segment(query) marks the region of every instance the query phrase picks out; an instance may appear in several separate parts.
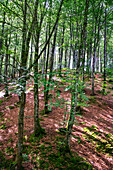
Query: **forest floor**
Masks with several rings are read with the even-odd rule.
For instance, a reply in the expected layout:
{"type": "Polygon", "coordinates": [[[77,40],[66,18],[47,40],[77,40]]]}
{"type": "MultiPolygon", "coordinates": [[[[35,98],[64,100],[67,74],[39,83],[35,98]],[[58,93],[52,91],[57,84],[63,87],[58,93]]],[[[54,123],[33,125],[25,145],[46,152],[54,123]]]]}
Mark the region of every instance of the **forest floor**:
{"type": "MultiPolygon", "coordinates": [[[[102,78],[99,74],[95,74],[95,96],[91,96],[91,80],[86,81],[87,84],[84,90],[88,100],[86,103],[87,105],[81,107],[82,109],[80,113],[75,116],[76,121],[73,127],[72,137],[71,142],[71,150],[74,156],[71,158],[67,155],[61,155],[59,151],[59,145],[64,138],[65,138],[65,134],[61,134],[58,129],[62,127],[64,117],[65,109],[61,104],[60,99],[64,98],[65,100],[70,101],[71,94],[69,90],[64,91],[63,86],[58,88],[60,91],[59,104],[57,105],[53,105],[51,111],[45,116],[42,111],[44,108],[44,100],[43,87],[40,88],[39,95],[40,102],[39,103],[40,119],[41,127],[45,129],[46,135],[37,138],[33,136],[34,120],[33,116],[34,112],[34,100],[33,83],[29,81],[29,85],[26,96],[26,102],[24,120],[24,151],[23,158],[24,160],[23,165],[25,170],[36,169],[74,169],[90,169],[89,163],[92,165],[93,169],[102,170],[113,170],[113,82],[107,82],[106,95],[102,95],[101,91],[102,89],[102,78]],[[60,103],[61,107],[59,107],[60,103]]],[[[0,100],[0,162],[0,169],[13,169],[13,164],[15,164],[17,148],[18,119],[19,107],[18,103],[19,99],[17,94],[12,94],[7,97],[1,97],[0,100]]],[[[53,96],[54,90],[52,90],[51,93],[53,103],[56,100],[53,96]]],[[[4,88],[3,84],[0,88],[1,92],[4,88]]],[[[68,109],[70,109],[69,106],[68,104],[68,109]]]]}

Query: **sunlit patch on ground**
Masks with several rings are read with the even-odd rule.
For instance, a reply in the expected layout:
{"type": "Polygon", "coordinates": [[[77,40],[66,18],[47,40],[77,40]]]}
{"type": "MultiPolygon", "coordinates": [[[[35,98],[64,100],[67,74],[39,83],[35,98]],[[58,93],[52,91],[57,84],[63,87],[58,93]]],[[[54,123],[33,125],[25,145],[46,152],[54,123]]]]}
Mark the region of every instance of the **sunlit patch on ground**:
{"type": "Polygon", "coordinates": [[[4,97],[5,93],[6,92],[2,91],[0,93],[0,98],[4,97]]]}

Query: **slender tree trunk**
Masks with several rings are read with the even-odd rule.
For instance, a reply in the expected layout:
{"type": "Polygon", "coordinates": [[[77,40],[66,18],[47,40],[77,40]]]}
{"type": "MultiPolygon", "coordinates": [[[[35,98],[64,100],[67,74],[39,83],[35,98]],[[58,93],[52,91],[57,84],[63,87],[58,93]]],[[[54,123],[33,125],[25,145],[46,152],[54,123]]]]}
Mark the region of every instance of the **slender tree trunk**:
{"type": "Polygon", "coordinates": [[[16,33],[15,42],[14,52],[13,61],[12,69],[11,78],[14,79],[15,78],[16,70],[17,66],[16,68],[16,58],[17,44],[17,35],[16,33]]]}
{"type": "Polygon", "coordinates": [[[33,61],[33,38],[32,36],[31,43],[31,51],[30,55],[29,66],[32,65],[33,61]]]}
{"type": "MultiPolygon", "coordinates": [[[[34,132],[35,136],[37,136],[41,133],[43,132],[43,131],[40,125],[39,118],[39,94],[38,89],[39,91],[38,82],[38,78],[39,80],[38,75],[38,63],[39,62],[35,63],[34,68],[34,132]]],[[[36,2],[36,12],[35,16],[36,22],[35,28],[36,26],[36,38],[35,53],[35,61],[38,57],[39,49],[39,41],[41,28],[44,16],[45,15],[41,14],[40,24],[38,24],[37,13],[38,4],[38,0],[36,2]]]]}
{"type": "Polygon", "coordinates": [[[78,30],[79,28],[78,21],[77,19],[76,28],[76,38],[77,40],[75,44],[75,50],[76,48],[75,53],[75,63],[76,63],[75,67],[77,68],[77,64],[78,56],[78,50],[77,50],[79,45],[79,41],[78,30]]]}
{"type": "Polygon", "coordinates": [[[73,56],[72,65],[72,69],[75,69],[75,60],[76,62],[75,57],[75,49],[73,49],[73,56]]]}
{"type": "Polygon", "coordinates": [[[24,112],[26,97],[25,90],[26,82],[25,78],[23,79],[22,77],[24,73],[24,69],[22,68],[26,68],[26,63],[27,61],[25,49],[26,35],[26,23],[27,7],[27,0],[25,0],[24,9],[24,13],[23,11],[24,16],[23,21],[23,28],[22,33],[23,31],[22,43],[22,47],[21,62],[21,69],[19,74],[20,80],[20,85],[24,87],[21,90],[21,95],[19,97],[20,108],[19,112],[18,121],[18,143],[17,158],[17,170],[23,169],[22,168],[22,160],[23,144],[23,128],[24,124],[23,120],[24,116],[24,112]]]}
{"type": "Polygon", "coordinates": [[[59,76],[61,76],[61,71],[62,65],[63,53],[63,49],[64,37],[65,27],[65,23],[63,23],[63,28],[62,32],[63,32],[61,46],[62,46],[61,49],[61,53],[60,60],[59,64],[60,64],[59,72],[59,76]]]}
{"type": "Polygon", "coordinates": [[[0,84],[2,81],[2,73],[3,61],[4,57],[3,53],[2,49],[3,51],[2,47],[3,49],[3,42],[4,32],[5,18],[6,12],[4,12],[3,20],[2,27],[2,32],[0,42],[0,57],[1,55],[0,64],[0,84]]]}
{"type": "Polygon", "coordinates": [[[33,66],[36,62],[37,63],[38,60],[42,54],[49,43],[52,36],[56,27],[56,26],[58,23],[60,15],[60,11],[61,11],[64,0],[61,0],[59,9],[58,10],[57,17],[54,25],[51,32],[50,33],[48,39],[43,48],[38,56],[38,57],[34,62],[33,64],[29,66],[28,70],[30,70],[33,66]]]}
{"type": "Polygon", "coordinates": [[[96,44],[96,31],[97,21],[97,17],[94,18],[96,18],[95,22],[95,26],[94,37],[94,51],[93,58],[92,71],[92,96],[94,96],[95,95],[94,90],[94,77],[95,69],[95,65],[96,51],[96,47],[97,49],[96,44]]]}
{"type": "Polygon", "coordinates": [[[24,124],[23,120],[24,116],[24,112],[26,97],[25,89],[26,85],[26,80],[27,70],[26,72],[27,67],[27,63],[29,50],[29,46],[32,33],[34,25],[36,13],[37,5],[37,0],[36,0],[35,5],[34,15],[32,19],[32,22],[28,31],[27,33],[27,29],[26,26],[27,10],[27,0],[25,0],[24,2],[23,21],[23,27],[22,31],[23,35],[22,40],[22,47],[21,60],[19,76],[20,78],[20,82],[19,82],[22,88],[21,89],[21,93],[19,97],[20,109],[19,108],[18,125],[18,142],[17,159],[17,170],[20,170],[22,167],[22,160],[23,144],[23,130],[24,124]]]}
{"type": "MultiPolygon", "coordinates": [[[[65,47],[65,68],[67,67],[67,53],[68,53],[68,48],[66,44],[66,47],[65,47]]],[[[66,43],[67,44],[67,43],[66,43]]]]}
{"type": "MultiPolygon", "coordinates": [[[[75,54],[76,42],[75,45],[72,45],[73,55],[73,59],[72,68],[75,68],[76,66],[76,55],[75,54]]],[[[74,24],[72,22],[72,35],[73,43],[75,41],[74,28],[74,24]]]]}
{"type": "Polygon", "coordinates": [[[60,49],[61,44],[59,43],[61,43],[59,39],[58,48],[58,58],[59,56],[58,61],[58,70],[60,70],[60,64],[61,52],[61,47],[60,49]]]}
{"type": "MultiPolygon", "coordinates": [[[[11,68],[10,61],[11,57],[9,52],[8,57],[8,76],[11,77],[11,68]]],[[[11,31],[10,33],[8,46],[9,48],[11,41],[11,31]]],[[[12,23],[11,25],[11,30],[12,28],[12,23]]],[[[11,22],[12,22],[12,21],[11,20],[11,22]]]]}
{"type": "Polygon", "coordinates": [[[66,146],[70,148],[71,135],[74,122],[76,112],[78,97],[78,86],[79,78],[80,60],[82,51],[83,43],[85,42],[83,42],[85,39],[85,32],[87,24],[86,23],[87,13],[88,15],[89,0],[86,0],[85,12],[84,19],[84,24],[82,32],[83,36],[81,36],[81,40],[80,44],[81,43],[79,47],[79,52],[78,56],[77,67],[76,72],[74,72],[74,76],[77,78],[74,78],[75,83],[74,83],[71,95],[71,109],[69,121],[68,126],[68,130],[67,130],[65,142],[66,142],[66,146]]]}
{"type": "MultiPolygon", "coordinates": [[[[89,60],[90,62],[89,57],[89,44],[87,44],[87,62],[86,71],[89,76],[89,60]]],[[[89,43],[89,42],[88,41],[88,43],[89,43]]]]}
{"type": "MultiPolygon", "coordinates": [[[[44,74],[45,67],[46,57],[46,50],[45,48],[44,54],[43,65],[42,74],[44,74]]],[[[47,27],[46,29],[46,43],[47,41],[47,27]]]]}
{"type": "Polygon", "coordinates": [[[97,45],[95,46],[98,46],[97,57],[97,69],[98,73],[100,69],[99,70],[100,66],[99,63],[100,65],[99,60],[100,58],[99,57],[100,45],[100,41],[99,43],[100,39],[100,34],[101,22],[101,18],[103,6],[103,2],[100,9],[100,6],[99,9],[100,11],[99,16],[98,27],[97,40],[97,45]]]}
{"type": "Polygon", "coordinates": [[[106,82],[106,73],[107,59],[107,45],[106,36],[107,26],[106,19],[107,21],[107,16],[106,7],[105,10],[105,24],[104,37],[104,79],[103,90],[103,94],[105,94],[106,82]]]}
{"type": "Polygon", "coordinates": [[[44,96],[45,98],[44,97],[45,101],[45,114],[49,113],[48,112],[48,97],[50,84],[52,77],[53,66],[54,58],[55,45],[56,41],[57,31],[57,27],[56,25],[56,30],[55,31],[53,43],[51,56],[50,61],[50,71],[48,83],[46,86],[46,91],[44,96]]]}
{"type": "Polygon", "coordinates": [[[44,111],[47,115],[48,111],[48,97],[47,84],[47,72],[48,66],[49,56],[50,48],[50,44],[48,44],[48,48],[47,57],[46,65],[46,69],[45,73],[46,71],[45,76],[44,90],[44,100],[45,102],[44,111]]]}
{"type": "Polygon", "coordinates": [[[9,72],[10,68],[9,70],[10,64],[10,54],[8,54],[9,52],[9,48],[11,40],[11,33],[9,39],[8,38],[8,30],[7,30],[5,39],[6,53],[5,61],[4,74],[5,90],[5,96],[8,96],[8,81],[7,81],[9,76],[11,75],[9,74],[8,76],[8,71],[10,74],[10,70],[9,72]]]}
{"type": "MultiPolygon", "coordinates": [[[[76,112],[77,105],[78,95],[78,88],[79,74],[79,67],[78,67],[76,71],[75,73],[74,71],[74,76],[76,76],[76,79],[73,80],[75,81],[73,86],[75,87],[72,89],[71,96],[71,107],[70,116],[69,120],[68,125],[66,136],[65,143],[66,141],[66,147],[67,145],[70,149],[71,135],[73,126],[76,112]]],[[[80,63],[77,63],[77,65],[80,66],[80,63]]]]}
{"type": "Polygon", "coordinates": [[[71,48],[70,46],[69,54],[68,67],[70,70],[71,58],[71,48]]]}
{"type": "Polygon", "coordinates": [[[92,66],[91,62],[92,60],[92,40],[91,38],[90,45],[90,52],[89,56],[90,54],[89,65],[89,72],[90,72],[89,76],[91,79],[92,66]]]}
{"type": "Polygon", "coordinates": [[[100,70],[101,74],[103,71],[103,67],[102,56],[102,52],[100,50],[100,70]]]}
{"type": "MultiPolygon", "coordinates": [[[[34,132],[35,136],[38,136],[41,132],[41,128],[39,120],[39,99],[38,84],[38,78],[39,80],[38,75],[38,63],[34,65],[34,132]]],[[[35,55],[36,58],[37,56],[36,52],[37,54],[37,52],[36,50],[35,55]]],[[[37,50],[37,48],[35,49],[37,50]]]]}
{"type": "MultiPolygon", "coordinates": [[[[44,109],[44,113],[47,114],[48,112],[48,96],[47,83],[47,75],[49,66],[49,62],[50,50],[50,43],[48,43],[47,56],[46,62],[45,75],[44,91],[44,103],[45,101],[44,109]]],[[[49,25],[46,26],[48,26],[47,29],[48,27],[47,35],[50,35],[51,23],[51,10],[52,4],[50,4],[50,8],[49,19],[49,25]]]]}
{"type": "Polygon", "coordinates": [[[70,68],[71,59],[71,55],[72,45],[72,32],[71,21],[71,17],[70,19],[70,42],[71,40],[70,45],[69,57],[68,64],[68,68],[70,68]]]}
{"type": "MultiPolygon", "coordinates": [[[[38,75],[38,63],[39,62],[35,63],[34,68],[34,132],[35,136],[38,136],[39,135],[41,131],[41,127],[39,121],[39,99],[38,84],[38,80],[39,82],[38,78],[39,80],[38,75]]],[[[38,48],[39,44],[39,34],[38,29],[37,27],[36,36],[37,36],[36,39],[35,54],[35,58],[34,58],[35,60],[38,56],[38,54],[39,46],[38,48]]]]}
{"type": "Polygon", "coordinates": [[[99,63],[100,65],[99,60],[99,55],[100,45],[98,45],[97,58],[96,69],[98,73],[99,71],[100,66],[99,63]]]}
{"type": "MultiPolygon", "coordinates": [[[[82,64],[83,70],[83,81],[84,83],[85,70],[85,60],[86,48],[86,31],[85,33],[84,45],[83,54],[83,60],[82,64]]],[[[86,22],[86,24],[87,24],[87,23],[86,22]]]]}
{"type": "Polygon", "coordinates": [[[8,35],[6,35],[5,43],[6,49],[6,54],[5,61],[4,74],[5,90],[5,96],[6,98],[9,94],[8,93],[8,81],[7,83],[8,75],[8,53],[9,49],[8,40],[8,35]]]}

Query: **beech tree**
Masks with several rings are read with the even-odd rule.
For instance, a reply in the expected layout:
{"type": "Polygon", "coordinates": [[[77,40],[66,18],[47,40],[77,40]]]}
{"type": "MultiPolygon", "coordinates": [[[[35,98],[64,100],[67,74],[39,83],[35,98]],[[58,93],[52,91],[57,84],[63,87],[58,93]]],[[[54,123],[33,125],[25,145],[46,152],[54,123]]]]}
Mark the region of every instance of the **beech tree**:
{"type": "Polygon", "coordinates": [[[12,1],[8,0],[2,0],[0,3],[1,14],[0,12],[0,34],[1,32],[0,41],[0,83],[3,81],[5,85],[5,96],[9,95],[8,86],[8,78],[12,81],[16,81],[18,96],[19,94],[19,104],[18,127],[18,140],[17,163],[17,169],[22,169],[23,139],[24,113],[26,98],[26,83],[30,76],[33,69],[34,89],[34,135],[37,136],[44,132],[44,131],[41,127],[39,119],[39,84],[42,83],[39,78],[40,71],[44,84],[44,99],[45,103],[43,112],[48,113],[49,96],[51,81],[52,83],[53,72],[54,68],[58,68],[60,79],[62,76],[62,68],[65,67],[72,70],[73,80],[71,83],[71,106],[65,142],[66,146],[70,149],[71,135],[73,126],[77,108],[78,100],[78,96],[80,89],[80,82],[85,83],[85,74],[87,73],[90,78],[91,76],[92,90],[92,95],[96,94],[94,90],[95,84],[95,75],[97,71],[102,72],[104,76],[103,83],[103,94],[107,94],[105,92],[107,74],[113,67],[113,57],[112,42],[113,38],[112,33],[112,2],[108,1],[103,2],[102,0],[97,1],[91,0],[80,1],[76,0],[72,0],[68,1],[64,0],[57,1],[49,0],[25,0],[21,1],[15,0],[12,1]],[[54,56],[56,51],[56,57],[54,56]]]}
{"type": "Polygon", "coordinates": [[[85,3],[84,19],[82,34],[80,42],[78,57],[77,66],[76,72],[74,72],[74,76],[77,78],[74,78],[74,83],[71,94],[72,94],[71,97],[71,107],[70,116],[68,124],[67,132],[66,137],[66,144],[70,149],[70,145],[71,137],[72,129],[75,117],[77,105],[78,97],[78,91],[79,77],[80,65],[80,61],[82,50],[83,44],[85,40],[85,35],[87,24],[87,19],[89,4],[89,0],[86,0],[85,3]]]}
{"type": "MultiPolygon", "coordinates": [[[[18,123],[18,150],[17,161],[18,169],[22,168],[21,167],[22,161],[22,154],[23,148],[22,150],[23,140],[23,120],[25,104],[25,96],[26,98],[25,91],[26,79],[23,79],[23,77],[26,78],[26,74],[27,72],[25,70],[27,61],[29,46],[31,35],[33,28],[33,26],[36,21],[37,24],[37,20],[35,20],[37,9],[38,2],[37,0],[35,6],[34,15],[32,21],[31,26],[27,35],[26,34],[26,24],[27,6],[27,0],[25,0],[24,8],[25,8],[24,12],[23,29],[23,36],[22,53],[22,58],[21,67],[22,69],[20,70],[21,86],[22,84],[21,94],[19,98],[20,103],[20,107],[18,123]],[[26,48],[25,45],[25,39],[27,39],[26,42],[26,48]]],[[[38,66],[37,68],[36,64],[42,53],[45,49],[47,45],[48,44],[56,26],[59,19],[59,17],[61,9],[63,2],[63,0],[62,0],[59,8],[57,16],[56,21],[51,32],[47,41],[44,47],[40,53],[39,55],[38,53],[39,33],[40,32],[36,32],[36,40],[35,55],[35,59],[33,64],[31,65],[30,66],[27,71],[31,69],[34,64],[35,66],[35,74],[38,70],[38,66]]],[[[38,112],[38,99],[34,100],[37,102],[36,104],[35,117],[35,131],[37,128],[37,127],[39,128],[38,112]]],[[[36,84],[35,91],[35,95],[37,94],[38,96],[38,84],[36,84]]],[[[39,29],[40,28],[41,30],[41,24],[40,27],[39,26],[38,30],[36,26],[36,31],[40,31],[39,29]]],[[[41,23],[42,21],[41,20],[40,25],[41,23]]],[[[38,133],[36,131],[34,132],[38,133]]]]}

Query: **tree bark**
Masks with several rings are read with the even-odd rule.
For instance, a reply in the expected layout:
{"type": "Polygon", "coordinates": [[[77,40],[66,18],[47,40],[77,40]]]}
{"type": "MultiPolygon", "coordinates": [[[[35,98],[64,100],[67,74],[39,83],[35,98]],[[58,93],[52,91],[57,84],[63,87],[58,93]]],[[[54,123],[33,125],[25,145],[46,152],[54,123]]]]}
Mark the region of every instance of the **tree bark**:
{"type": "Polygon", "coordinates": [[[71,61],[71,57],[72,45],[72,33],[71,20],[71,16],[70,18],[70,42],[71,40],[70,45],[69,57],[68,64],[68,68],[70,68],[71,61]]]}
{"type": "Polygon", "coordinates": [[[20,85],[22,86],[21,93],[19,97],[20,108],[19,112],[18,121],[18,142],[17,157],[17,170],[20,170],[22,167],[22,160],[23,144],[23,128],[24,124],[23,120],[24,116],[24,112],[26,97],[25,90],[26,82],[24,75],[25,77],[24,73],[26,66],[27,62],[27,58],[25,50],[25,45],[27,33],[26,32],[26,23],[27,7],[27,0],[25,0],[24,9],[23,16],[24,14],[23,23],[23,28],[22,33],[23,31],[22,43],[22,47],[21,62],[21,67],[19,75],[20,79],[20,85]],[[23,76],[24,78],[22,78],[23,76]]]}
{"type": "Polygon", "coordinates": [[[65,69],[67,66],[67,59],[68,49],[67,44],[66,42],[65,53],[65,69]]]}
{"type": "Polygon", "coordinates": [[[107,14],[106,9],[105,7],[105,23],[104,36],[104,79],[103,90],[103,94],[105,94],[106,82],[106,73],[107,59],[107,43],[106,38],[107,24],[107,20],[106,22],[107,18],[107,14]]]}
{"type": "MultiPolygon", "coordinates": [[[[44,74],[45,67],[46,57],[46,48],[44,52],[44,53],[43,66],[42,70],[42,74],[44,74]]],[[[45,40],[47,43],[47,26],[46,29],[46,40],[45,40]]]]}
{"type": "Polygon", "coordinates": [[[77,66],[76,73],[74,70],[74,76],[77,78],[72,79],[76,82],[73,85],[73,87],[71,93],[71,109],[70,116],[69,120],[68,125],[66,136],[65,142],[67,147],[71,148],[70,147],[71,135],[74,122],[76,112],[78,97],[78,89],[79,79],[80,59],[82,51],[83,43],[84,43],[83,40],[85,40],[85,31],[87,26],[86,21],[86,20],[88,13],[89,4],[89,0],[86,0],[85,12],[84,17],[84,24],[82,32],[83,36],[81,36],[81,40],[79,48],[79,52],[78,57],[77,66]]]}
{"type": "Polygon", "coordinates": [[[2,73],[3,61],[4,57],[2,49],[3,47],[3,42],[4,32],[5,18],[6,12],[4,12],[3,20],[2,27],[2,32],[0,42],[0,52],[1,50],[0,55],[1,55],[0,64],[0,84],[2,81],[2,73]]]}
{"type": "Polygon", "coordinates": [[[48,100],[49,98],[48,97],[50,84],[52,77],[53,68],[54,56],[55,47],[57,32],[57,27],[56,25],[56,30],[55,31],[53,43],[51,56],[50,61],[50,71],[48,83],[45,88],[46,88],[44,96],[45,102],[45,111],[44,109],[46,115],[48,112],[48,100]]]}
{"type": "Polygon", "coordinates": [[[9,57],[8,53],[9,49],[8,38],[8,33],[5,34],[7,34],[6,37],[5,42],[6,50],[5,63],[4,72],[4,76],[5,90],[5,95],[3,96],[7,97],[9,95],[8,92],[8,81],[7,83],[8,75],[8,58],[9,60],[8,55],[9,57]]]}
{"type": "Polygon", "coordinates": [[[33,37],[32,35],[31,42],[31,51],[30,55],[29,66],[32,65],[33,61],[33,37]]]}
{"type": "Polygon", "coordinates": [[[95,69],[95,65],[96,51],[97,47],[96,46],[96,33],[97,21],[97,17],[95,17],[95,24],[94,37],[94,51],[93,58],[92,71],[92,96],[96,95],[95,94],[94,89],[94,77],[95,69]]]}
{"type": "Polygon", "coordinates": [[[33,66],[36,62],[37,63],[38,60],[46,48],[49,43],[54,31],[59,20],[60,14],[60,13],[64,0],[61,0],[60,6],[58,11],[56,21],[50,34],[49,35],[48,39],[45,45],[38,56],[38,57],[34,62],[33,64],[29,66],[28,70],[30,70],[33,66]]]}
{"type": "Polygon", "coordinates": [[[65,27],[65,23],[63,21],[63,26],[62,35],[61,48],[61,54],[59,64],[60,64],[59,69],[59,76],[61,76],[61,71],[62,65],[63,53],[63,49],[64,37],[65,27]]]}

